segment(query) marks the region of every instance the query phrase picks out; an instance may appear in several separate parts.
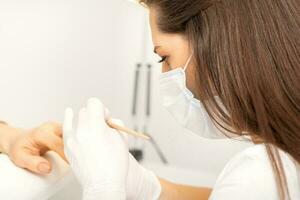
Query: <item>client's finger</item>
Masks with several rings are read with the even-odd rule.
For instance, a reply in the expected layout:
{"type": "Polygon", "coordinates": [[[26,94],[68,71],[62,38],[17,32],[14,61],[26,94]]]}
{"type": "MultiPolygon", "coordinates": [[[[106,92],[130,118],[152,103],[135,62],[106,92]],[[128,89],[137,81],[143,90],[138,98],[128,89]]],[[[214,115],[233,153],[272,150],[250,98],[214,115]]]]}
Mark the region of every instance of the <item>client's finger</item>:
{"type": "Polygon", "coordinates": [[[67,162],[66,155],[65,157],[64,150],[64,146],[62,138],[61,138],[58,136],[50,133],[50,132],[48,133],[43,133],[41,136],[41,137],[36,138],[35,141],[39,146],[42,149],[46,147],[47,149],[55,152],[58,154],[67,162]]]}
{"type": "Polygon", "coordinates": [[[21,167],[38,174],[47,174],[51,172],[52,167],[50,162],[46,159],[38,155],[33,155],[26,151],[21,151],[23,152],[19,152],[17,156],[13,159],[13,161],[17,166],[21,167]]]}

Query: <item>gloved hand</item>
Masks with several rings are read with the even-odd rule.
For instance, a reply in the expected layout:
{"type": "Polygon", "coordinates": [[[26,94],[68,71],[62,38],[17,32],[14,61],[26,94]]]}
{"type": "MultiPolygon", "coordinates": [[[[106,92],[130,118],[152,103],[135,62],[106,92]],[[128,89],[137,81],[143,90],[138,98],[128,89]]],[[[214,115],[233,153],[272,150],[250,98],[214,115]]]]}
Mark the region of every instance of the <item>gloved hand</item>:
{"type": "Polygon", "coordinates": [[[128,169],[128,160],[129,156],[127,143],[124,134],[119,133],[117,130],[111,128],[106,124],[105,109],[101,102],[97,99],[93,98],[88,101],[87,108],[80,109],[77,129],[73,128],[73,113],[72,109],[67,109],[65,114],[64,129],[63,135],[65,146],[65,154],[73,170],[75,175],[82,186],[83,190],[83,200],[122,200],[126,198],[125,187],[128,169]]]}
{"type": "Polygon", "coordinates": [[[158,200],[160,196],[161,192],[161,186],[159,181],[156,175],[151,171],[146,169],[137,162],[134,157],[130,154],[129,155],[129,162],[128,173],[126,183],[126,199],[129,200],[158,200]]]}
{"type": "MultiPolygon", "coordinates": [[[[128,151],[127,142],[125,135],[110,127],[105,123],[109,117],[106,110],[99,100],[91,98],[88,102],[88,109],[82,108],[79,115],[77,130],[74,130],[72,124],[73,112],[70,108],[66,110],[64,126],[64,130],[65,154],[75,174],[83,188],[83,200],[101,199],[106,200],[124,199],[133,200],[158,200],[161,191],[161,187],[157,177],[150,171],[143,168],[133,157],[128,151]]],[[[124,127],[124,124],[119,120],[111,120],[115,123],[124,127]]]]}

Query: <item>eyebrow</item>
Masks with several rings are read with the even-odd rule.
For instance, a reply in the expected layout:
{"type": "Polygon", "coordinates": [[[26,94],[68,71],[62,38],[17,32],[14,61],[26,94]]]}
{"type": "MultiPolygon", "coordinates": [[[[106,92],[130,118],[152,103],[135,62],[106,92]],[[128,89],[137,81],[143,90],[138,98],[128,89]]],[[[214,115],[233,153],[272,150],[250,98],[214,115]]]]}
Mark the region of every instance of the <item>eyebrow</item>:
{"type": "Polygon", "coordinates": [[[155,46],[153,51],[156,55],[157,53],[157,49],[161,48],[159,47],[161,46],[155,46]]]}

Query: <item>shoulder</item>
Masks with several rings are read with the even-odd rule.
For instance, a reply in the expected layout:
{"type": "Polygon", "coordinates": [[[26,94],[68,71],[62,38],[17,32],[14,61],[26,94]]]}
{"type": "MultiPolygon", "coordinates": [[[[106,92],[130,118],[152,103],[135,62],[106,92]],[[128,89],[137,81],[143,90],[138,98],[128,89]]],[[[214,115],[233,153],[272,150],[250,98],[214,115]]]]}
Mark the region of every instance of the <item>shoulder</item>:
{"type": "MultiPolygon", "coordinates": [[[[238,154],[230,160],[223,170],[218,179],[216,183],[210,199],[212,200],[216,200],[220,199],[225,200],[229,199],[231,200],[240,199],[247,200],[258,199],[256,200],[265,199],[278,199],[277,194],[277,190],[275,178],[269,158],[264,145],[254,145],[238,154]]],[[[297,173],[297,171],[293,162],[289,157],[289,156],[282,152],[280,152],[281,157],[285,168],[288,173],[293,173],[294,177],[297,173]],[[289,171],[294,168],[294,171],[289,171]]],[[[287,177],[290,177],[290,174],[287,174],[287,177]]]]}

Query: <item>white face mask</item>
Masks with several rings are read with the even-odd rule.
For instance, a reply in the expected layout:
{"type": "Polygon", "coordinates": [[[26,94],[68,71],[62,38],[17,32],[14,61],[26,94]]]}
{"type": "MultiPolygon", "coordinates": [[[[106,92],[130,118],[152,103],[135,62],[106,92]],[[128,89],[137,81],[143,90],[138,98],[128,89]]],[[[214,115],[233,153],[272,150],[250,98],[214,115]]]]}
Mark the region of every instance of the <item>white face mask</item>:
{"type": "Polygon", "coordinates": [[[217,128],[213,123],[211,119],[201,102],[195,98],[191,91],[187,88],[186,83],[186,75],[185,71],[191,60],[192,56],[191,55],[186,64],[183,68],[177,68],[161,74],[160,81],[160,90],[164,107],[171,113],[177,122],[187,129],[193,132],[202,137],[212,139],[223,138],[225,137],[217,128]]]}

